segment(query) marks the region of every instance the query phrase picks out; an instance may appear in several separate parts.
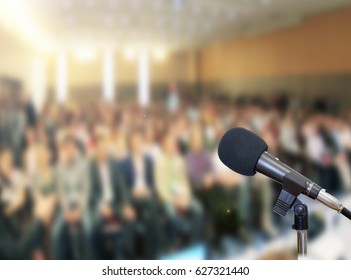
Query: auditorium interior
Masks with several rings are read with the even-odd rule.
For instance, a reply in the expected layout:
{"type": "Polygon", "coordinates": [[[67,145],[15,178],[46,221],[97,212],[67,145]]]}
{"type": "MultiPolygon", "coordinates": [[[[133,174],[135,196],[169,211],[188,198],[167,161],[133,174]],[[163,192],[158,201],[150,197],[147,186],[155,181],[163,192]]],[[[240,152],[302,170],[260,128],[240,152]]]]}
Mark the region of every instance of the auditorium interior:
{"type": "MultiPolygon", "coordinates": [[[[45,0],[0,0],[0,259],[62,259],[66,260],[95,259],[137,260],[222,259],[244,260],[271,259],[287,260],[296,259],[296,231],[291,228],[295,217],[291,211],[284,218],[272,212],[282,185],[260,174],[250,177],[239,175],[228,168],[218,159],[217,148],[222,135],[231,127],[245,127],[266,140],[270,153],[315,182],[340,199],[347,208],[351,205],[351,0],[45,0]]],[[[302,195],[301,200],[309,207],[308,259],[351,259],[351,222],[318,202],[302,195]]]]}

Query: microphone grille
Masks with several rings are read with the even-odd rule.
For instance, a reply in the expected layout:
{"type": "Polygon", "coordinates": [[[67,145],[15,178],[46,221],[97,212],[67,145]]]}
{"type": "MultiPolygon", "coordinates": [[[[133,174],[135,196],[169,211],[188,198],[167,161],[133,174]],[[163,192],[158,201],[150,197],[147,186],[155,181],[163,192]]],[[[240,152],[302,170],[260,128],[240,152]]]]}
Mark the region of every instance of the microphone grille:
{"type": "Polygon", "coordinates": [[[256,173],[255,168],[258,161],[262,153],[268,150],[268,146],[264,140],[257,135],[252,132],[248,130],[243,128],[237,127],[229,130],[223,135],[220,141],[218,148],[218,155],[221,161],[228,167],[234,171],[243,175],[248,176],[252,176],[256,173]]]}

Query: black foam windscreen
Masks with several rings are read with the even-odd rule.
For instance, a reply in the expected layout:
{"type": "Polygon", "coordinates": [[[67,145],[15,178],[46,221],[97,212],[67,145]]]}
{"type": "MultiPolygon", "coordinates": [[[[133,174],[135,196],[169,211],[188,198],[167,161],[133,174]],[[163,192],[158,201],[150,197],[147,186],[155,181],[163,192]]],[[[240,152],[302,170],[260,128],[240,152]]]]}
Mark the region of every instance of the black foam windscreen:
{"type": "Polygon", "coordinates": [[[252,132],[243,128],[237,127],[229,130],[223,135],[220,141],[218,148],[218,155],[221,161],[228,167],[234,171],[243,175],[252,176],[256,173],[255,168],[258,160],[263,152],[267,151],[268,147],[265,141],[261,138],[252,132]]]}

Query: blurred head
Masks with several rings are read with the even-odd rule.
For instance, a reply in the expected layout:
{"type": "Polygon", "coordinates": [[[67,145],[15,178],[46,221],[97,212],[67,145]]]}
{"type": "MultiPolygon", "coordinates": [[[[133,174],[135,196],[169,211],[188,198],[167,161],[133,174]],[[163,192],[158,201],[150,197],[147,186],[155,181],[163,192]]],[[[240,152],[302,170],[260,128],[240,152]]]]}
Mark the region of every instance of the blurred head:
{"type": "Polygon", "coordinates": [[[190,146],[191,144],[191,150],[194,152],[201,152],[203,149],[203,139],[202,130],[198,127],[192,131],[191,137],[191,141],[190,146]]]}
{"type": "Polygon", "coordinates": [[[145,131],[143,135],[145,142],[150,143],[154,142],[155,138],[155,130],[153,126],[148,126],[145,131]]]}
{"type": "Polygon", "coordinates": [[[47,146],[46,146],[42,144],[36,147],[36,157],[39,170],[45,169],[51,166],[51,153],[47,146]]]}
{"type": "Polygon", "coordinates": [[[63,140],[60,147],[60,156],[62,161],[64,162],[68,162],[72,161],[76,159],[78,155],[78,150],[77,143],[74,137],[70,136],[66,136],[63,140]]]}
{"type": "Polygon", "coordinates": [[[96,159],[100,161],[104,161],[108,158],[109,154],[108,149],[108,140],[106,135],[100,135],[96,137],[96,146],[95,153],[96,159]]]}
{"type": "Polygon", "coordinates": [[[171,134],[169,133],[165,135],[162,142],[163,147],[163,151],[165,154],[170,156],[175,155],[178,153],[177,143],[176,138],[171,134]]]}
{"type": "Polygon", "coordinates": [[[36,141],[36,134],[35,130],[31,127],[30,127],[28,128],[27,129],[25,134],[25,138],[27,146],[29,146],[35,143],[36,141]]]}
{"type": "Polygon", "coordinates": [[[12,171],[13,165],[13,157],[12,153],[10,149],[6,148],[0,152],[0,169],[1,173],[6,174],[7,174],[12,171]]]}
{"type": "Polygon", "coordinates": [[[142,153],[143,149],[143,135],[141,131],[140,130],[136,130],[132,132],[129,139],[130,150],[133,155],[139,155],[142,153]]]}
{"type": "Polygon", "coordinates": [[[170,82],[168,86],[169,90],[169,92],[172,92],[173,93],[177,91],[177,86],[175,82],[173,81],[171,82],[170,82]]]}

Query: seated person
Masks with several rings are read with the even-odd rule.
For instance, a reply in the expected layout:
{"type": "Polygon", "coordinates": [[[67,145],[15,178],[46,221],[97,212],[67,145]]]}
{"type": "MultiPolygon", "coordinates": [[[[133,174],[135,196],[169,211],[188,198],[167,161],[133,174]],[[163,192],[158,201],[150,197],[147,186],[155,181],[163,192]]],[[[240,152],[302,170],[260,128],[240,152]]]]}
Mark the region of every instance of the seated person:
{"type": "Polygon", "coordinates": [[[136,217],[137,221],[140,226],[140,232],[143,237],[142,249],[142,257],[146,259],[154,259],[157,257],[158,241],[158,226],[157,203],[154,191],[153,162],[151,158],[143,153],[143,141],[141,131],[133,131],[129,138],[130,150],[130,155],[123,161],[124,173],[132,204],[136,212],[136,217]]]}
{"type": "Polygon", "coordinates": [[[199,198],[204,199],[203,193],[205,189],[209,189],[213,184],[212,165],[211,156],[204,150],[203,143],[203,138],[202,131],[200,127],[195,127],[192,131],[190,141],[190,149],[186,156],[186,168],[188,176],[195,193],[196,193],[199,198]]]}
{"type": "MultiPolygon", "coordinates": [[[[46,145],[42,144],[38,144],[34,149],[34,153],[33,154],[37,160],[37,169],[33,173],[31,177],[30,184],[31,197],[34,205],[39,204],[43,201],[43,203],[52,203],[51,207],[55,208],[57,204],[57,179],[53,168],[51,162],[51,158],[52,154],[46,145]]],[[[50,250],[47,245],[47,242],[43,242],[41,250],[38,250],[37,258],[49,258],[50,250]]],[[[48,227],[46,232],[45,230],[45,235],[50,235],[52,227],[54,217],[53,215],[48,218],[48,227]]]]}
{"type": "Polygon", "coordinates": [[[24,206],[25,198],[24,182],[23,177],[18,171],[13,168],[13,159],[11,151],[8,148],[0,152],[0,259],[33,259],[38,248],[43,238],[44,227],[48,222],[53,212],[53,205],[50,201],[44,200],[35,206],[34,217],[28,224],[24,225],[20,219],[20,213],[24,206]]]}
{"type": "Polygon", "coordinates": [[[118,241],[116,238],[113,250],[113,258],[133,258],[133,229],[134,211],[129,205],[128,195],[120,166],[116,160],[112,158],[108,151],[108,143],[106,135],[98,135],[96,138],[95,156],[92,161],[90,174],[92,186],[92,193],[90,201],[90,206],[94,215],[94,245],[98,258],[105,258],[104,253],[103,234],[105,229],[109,229],[116,232],[122,232],[122,240],[118,241]]]}
{"type": "Polygon", "coordinates": [[[162,142],[163,146],[163,154],[156,159],[155,169],[156,189],[158,195],[165,207],[166,213],[170,222],[171,237],[172,245],[176,245],[176,243],[180,238],[186,242],[184,243],[198,242],[203,236],[203,219],[201,206],[193,199],[191,189],[186,174],[185,164],[177,149],[177,143],[175,137],[167,133],[162,142]]]}
{"type": "Polygon", "coordinates": [[[2,194],[1,197],[2,201],[1,202],[4,208],[4,214],[8,216],[8,217],[12,217],[13,223],[20,223],[18,214],[25,205],[26,195],[25,184],[25,180],[23,174],[14,167],[14,160],[13,155],[10,149],[5,148],[1,153],[0,164],[0,178],[1,190],[2,194]]]}
{"type": "Polygon", "coordinates": [[[187,154],[186,153],[185,161],[187,173],[193,191],[195,196],[201,203],[204,209],[206,215],[206,219],[204,223],[206,227],[205,230],[207,239],[213,235],[214,227],[213,216],[213,212],[209,204],[210,199],[213,197],[213,189],[214,183],[213,176],[212,159],[211,157],[204,148],[203,133],[202,129],[200,125],[194,125],[191,130],[190,139],[190,148],[187,154]]]}
{"type": "Polygon", "coordinates": [[[53,229],[52,238],[53,236],[53,259],[90,259],[95,258],[92,243],[92,228],[91,217],[87,206],[90,194],[90,180],[88,170],[88,165],[79,152],[76,141],[73,137],[67,134],[59,145],[59,160],[56,172],[57,184],[57,191],[59,208],[53,229]]]}

